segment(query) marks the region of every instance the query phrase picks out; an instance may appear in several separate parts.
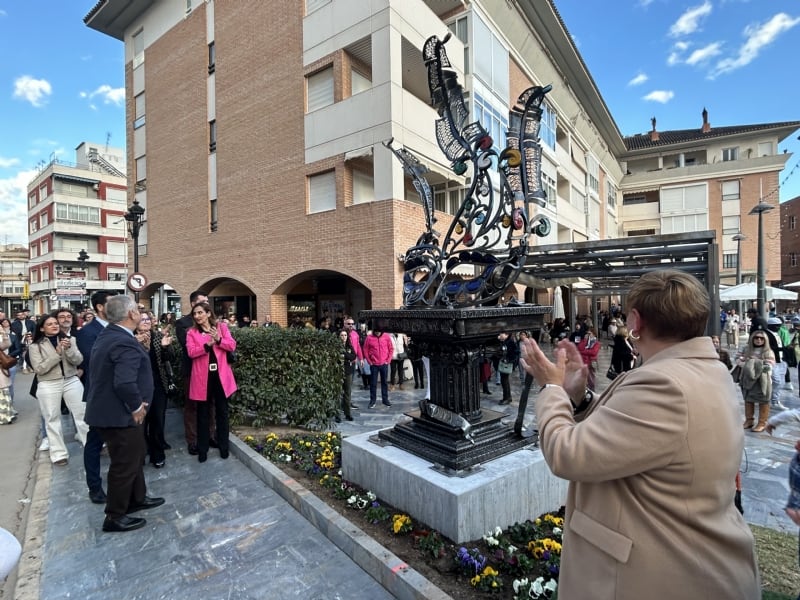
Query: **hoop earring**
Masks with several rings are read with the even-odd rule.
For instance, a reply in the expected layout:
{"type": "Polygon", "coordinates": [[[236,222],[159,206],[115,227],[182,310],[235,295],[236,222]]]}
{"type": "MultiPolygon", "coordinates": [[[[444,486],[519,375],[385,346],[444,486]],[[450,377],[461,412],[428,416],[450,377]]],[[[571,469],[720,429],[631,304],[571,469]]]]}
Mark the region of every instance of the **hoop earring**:
{"type": "Polygon", "coordinates": [[[640,340],[640,336],[636,333],[636,330],[631,330],[629,333],[629,337],[635,341],[636,341],[640,340]]]}

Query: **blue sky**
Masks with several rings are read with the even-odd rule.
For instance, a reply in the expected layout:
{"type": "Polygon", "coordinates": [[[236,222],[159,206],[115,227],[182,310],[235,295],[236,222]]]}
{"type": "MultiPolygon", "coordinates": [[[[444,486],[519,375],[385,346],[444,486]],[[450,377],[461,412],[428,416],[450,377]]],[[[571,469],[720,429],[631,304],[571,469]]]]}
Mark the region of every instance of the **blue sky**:
{"type": "MultiPolygon", "coordinates": [[[[708,109],[711,127],[800,120],[800,83],[793,66],[800,53],[800,2],[795,0],[556,0],[556,4],[623,136],[649,131],[654,116],[659,130],[700,128],[702,108],[708,109]]],[[[83,141],[104,145],[110,133],[110,146],[124,147],[124,60],[122,43],[87,28],[82,20],[96,0],[0,0],[0,54],[7,57],[0,67],[0,243],[23,243],[27,242],[25,188],[36,173],[37,165],[48,163],[54,157],[74,162],[74,148],[83,141]]],[[[794,134],[778,147],[794,153],[781,175],[781,201],[800,196],[800,143],[794,134]]]]}

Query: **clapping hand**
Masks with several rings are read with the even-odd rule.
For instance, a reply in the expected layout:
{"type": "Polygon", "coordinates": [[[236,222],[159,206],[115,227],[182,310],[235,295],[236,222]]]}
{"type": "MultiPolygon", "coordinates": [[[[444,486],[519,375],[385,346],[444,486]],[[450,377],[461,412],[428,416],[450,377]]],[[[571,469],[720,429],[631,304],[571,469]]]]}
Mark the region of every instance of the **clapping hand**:
{"type": "Polygon", "coordinates": [[[584,364],[575,344],[568,340],[561,340],[557,345],[555,351],[555,362],[550,361],[539,346],[531,337],[521,342],[521,362],[525,370],[532,375],[536,381],[543,385],[548,383],[562,386],[571,398],[579,398],[584,394],[588,373],[588,366],[584,364]]]}

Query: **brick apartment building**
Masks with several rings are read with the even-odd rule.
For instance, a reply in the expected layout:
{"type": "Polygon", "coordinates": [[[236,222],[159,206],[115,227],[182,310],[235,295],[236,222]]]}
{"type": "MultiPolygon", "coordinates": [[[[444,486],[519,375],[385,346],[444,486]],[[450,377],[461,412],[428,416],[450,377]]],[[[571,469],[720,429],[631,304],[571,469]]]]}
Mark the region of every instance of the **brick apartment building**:
{"type": "MultiPolygon", "coordinates": [[[[780,204],[781,242],[780,252],[781,274],[781,284],[788,284],[800,282],[800,195],[780,204]]],[[[793,302],[795,312],[800,312],[800,303],[793,302]]],[[[798,291],[797,287],[792,287],[793,291],[798,291]]]]}
{"type": "MultiPolygon", "coordinates": [[[[527,86],[553,84],[542,116],[543,182],[549,197],[542,211],[554,225],[542,244],[597,240],[635,234],[716,229],[725,261],[729,261],[734,202],[721,204],[733,181],[740,181],[739,217],[751,207],[755,182],[771,190],[788,155],[777,156],[777,143],[800,123],[772,125],[752,135],[773,147],[763,160],[760,145],[735,156],[727,148],[751,141],[744,131],[714,130],[703,142],[660,134],[665,143],[637,144],[621,135],[552,0],[533,1],[387,0],[355,2],[345,0],[199,1],[100,0],[84,19],[88,26],[125,42],[129,192],[148,211],[140,239],[140,269],[151,282],[142,297],[158,304],[164,284],[171,286],[186,300],[192,289],[204,289],[214,298],[216,310],[285,322],[295,315],[313,319],[325,310],[355,313],[362,309],[399,307],[402,297],[401,256],[423,230],[423,212],[413,187],[383,143],[390,138],[416,153],[427,165],[441,224],[456,210],[468,180],[452,172],[434,139],[435,112],[431,107],[421,49],[428,36],[453,34],[446,50],[464,88],[473,120],[480,120],[502,150],[510,106],[527,86]],[[676,217],[686,208],[697,217],[687,224],[676,217]],[[706,151],[697,148],[713,138],[706,151]]],[[[756,245],[752,218],[735,223],[748,237],[742,248],[743,262],[756,245]]],[[[548,302],[552,289],[514,290],[518,297],[548,302]]],[[[766,214],[769,226],[777,230],[778,214],[766,214]]],[[[768,279],[780,278],[777,267],[771,267],[768,279]]],[[[766,199],[777,204],[777,193],[766,199]]]]}
{"type": "Polygon", "coordinates": [[[34,314],[41,314],[63,306],[77,309],[87,305],[87,298],[96,290],[123,291],[127,275],[127,245],[124,215],[127,209],[127,180],[125,174],[125,152],[121,149],[83,142],[76,149],[76,161],[71,163],[55,159],[44,166],[27,186],[28,214],[30,299],[27,303],[34,314]]]}

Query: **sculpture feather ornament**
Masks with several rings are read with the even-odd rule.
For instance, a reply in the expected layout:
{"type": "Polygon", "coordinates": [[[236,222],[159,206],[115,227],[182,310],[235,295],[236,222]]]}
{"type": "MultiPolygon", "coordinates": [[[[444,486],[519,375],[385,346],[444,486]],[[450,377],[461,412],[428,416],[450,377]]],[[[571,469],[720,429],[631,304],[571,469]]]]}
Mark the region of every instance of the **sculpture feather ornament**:
{"type": "Polygon", "coordinates": [[[393,148],[393,138],[383,144],[398,158],[420,196],[425,215],[426,230],[404,256],[403,303],[405,307],[454,307],[487,306],[496,304],[524,268],[530,234],[545,237],[550,231],[550,221],[541,214],[530,220],[529,211],[546,205],[546,194],[541,179],[541,149],[539,131],[542,113],[541,105],[552,86],[535,86],[524,91],[509,114],[508,146],[498,154],[493,139],[479,122],[468,123],[469,112],[456,73],[451,67],[444,45],[450,38],[449,33],[442,41],[433,35],[424,44],[423,57],[427,70],[431,102],[439,116],[435,124],[436,141],[457,176],[465,175],[471,165],[472,175],[466,194],[443,237],[433,228],[436,222],[432,191],[424,176],[428,169],[406,148],[393,148]],[[473,275],[465,280],[461,275],[465,266],[473,268],[473,275]]]}

